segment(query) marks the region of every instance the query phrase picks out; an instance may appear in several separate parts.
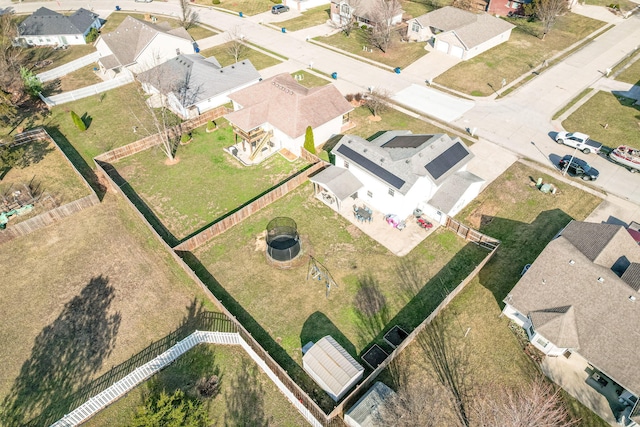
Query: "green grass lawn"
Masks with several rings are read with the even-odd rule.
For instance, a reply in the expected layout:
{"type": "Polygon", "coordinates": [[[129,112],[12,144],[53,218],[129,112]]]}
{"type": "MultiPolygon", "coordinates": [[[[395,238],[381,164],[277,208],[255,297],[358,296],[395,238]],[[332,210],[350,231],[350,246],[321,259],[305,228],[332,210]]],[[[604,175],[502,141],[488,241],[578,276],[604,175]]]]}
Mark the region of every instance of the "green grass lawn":
{"type": "Polygon", "coordinates": [[[51,85],[48,81],[44,86],[44,96],[50,96],[64,92],[70,91],[92,85],[103,81],[93,70],[96,66],[96,64],[90,64],[90,65],[83,67],[55,80],[51,85]]]}
{"type": "MultiPolygon", "coordinates": [[[[249,47],[247,47],[239,57],[240,61],[247,59],[251,61],[251,62],[258,71],[268,67],[279,64],[281,60],[272,57],[249,47]]],[[[200,54],[206,57],[214,56],[222,66],[227,66],[236,62],[234,57],[228,50],[231,42],[218,45],[200,52],[200,54]]]]}
{"type": "Polygon", "coordinates": [[[298,17],[275,23],[277,26],[286,28],[289,31],[295,31],[323,24],[330,19],[330,9],[326,4],[303,12],[298,17]]]}
{"type": "Polygon", "coordinates": [[[593,139],[613,148],[623,144],[640,149],[639,127],[640,117],[640,106],[634,105],[635,100],[620,96],[616,96],[609,92],[600,91],[566,119],[562,124],[565,129],[572,131],[578,131],[588,134],[593,139]]]}
{"type": "MultiPolygon", "coordinates": [[[[123,12],[114,12],[109,15],[105,24],[100,31],[102,34],[114,31],[124,20],[126,16],[130,16],[139,20],[145,21],[145,16],[153,16],[149,14],[133,13],[123,12]]],[[[195,41],[215,35],[216,33],[204,27],[196,25],[187,30],[187,31],[195,41]]],[[[172,29],[180,26],[179,20],[172,18],[160,15],[159,14],[157,23],[168,22],[172,29]]]]}
{"type": "Polygon", "coordinates": [[[129,183],[131,187],[152,209],[167,229],[177,238],[181,239],[262,193],[305,166],[306,162],[299,160],[290,163],[277,153],[259,165],[246,168],[222,149],[235,143],[231,126],[223,119],[218,120],[219,129],[212,133],[206,133],[203,127],[193,130],[193,142],[178,148],[177,155],[179,163],[169,166],[165,165],[166,156],[158,149],[150,149],[122,160],[114,164],[118,171],[129,183]]]}
{"type": "Polygon", "coordinates": [[[147,395],[157,393],[162,390],[172,393],[177,389],[182,389],[188,396],[197,397],[196,382],[201,379],[216,375],[220,378],[219,394],[211,399],[202,399],[207,406],[212,425],[220,426],[225,425],[242,425],[307,426],[307,422],[282,394],[266,375],[239,346],[231,346],[199,345],[184,355],[170,366],[130,392],[123,398],[99,413],[83,425],[94,427],[121,425],[129,425],[136,410],[147,395]]]}
{"type": "Polygon", "coordinates": [[[517,27],[513,29],[510,39],[506,42],[466,61],[461,62],[436,78],[435,82],[452,89],[476,96],[487,96],[502,87],[501,83],[504,78],[507,84],[530,71],[564,49],[602,27],[606,23],[575,14],[570,13],[558,18],[558,22],[544,40],[539,37],[541,33],[541,22],[528,22],[524,20],[511,20],[517,27]]]}
{"type": "Polygon", "coordinates": [[[401,3],[402,8],[405,12],[407,14],[414,18],[415,18],[432,11],[437,8],[446,6],[450,4],[450,1],[443,1],[435,0],[427,2],[427,1],[402,0],[401,3]]]}
{"type": "Polygon", "coordinates": [[[363,37],[363,30],[358,29],[351,32],[348,38],[343,32],[339,32],[330,36],[316,37],[315,40],[335,47],[353,54],[385,64],[392,67],[399,67],[403,68],[411,64],[429,52],[424,49],[426,43],[401,43],[400,38],[398,34],[394,34],[393,41],[386,53],[376,48],[372,48],[373,52],[363,52],[363,46],[368,44],[363,37]]]}
{"type": "MultiPolygon", "coordinates": [[[[398,258],[314,197],[311,184],[307,183],[196,250],[188,260],[211,289],[291,375],[321,403],[327,404],[327,395],[316,389],[300,371],[302,345],[330,334],[355,357],[373,342],[382,343],[382,331],[397,323],[410,332],[441,302],[446,290],[454,288],[488,252],[472,244],[468,244],[449,231],[437,230],[405,257],[398,258]],[[287,270],[278,270],[265,262],[264,231],[269,221],[278,215],[294,218],[301,236],[303,254],[295,267],[287,270]],[[315,280],[307,281],[308,255],[312,255],[328,269],[338,286],[326,297],[324,284],[315,280]],[[376,295],[385,302],[374,311],[366,305],[367,296],[376,295]]],[[[380,216],[373,221],[383,221],[380,216]]]]}
{"type": "Polygon", "coordinates": [[[636,85],[640,85],[640,54],[638,54],[634,63],[633,63],[625,70],[619,74],[616,78],[617,80],[625,82],[636,85]]]}
{"type": "MultiPolygon", "coordinates": [[[[269,0],[220,0],[220,3],[213,6],[235,12],[243,12],[244,15],[250,16],[269,11],[274,4],[274,3],[269,0]]],[[[196,0],[196,3],[201,5],[212,6],[211,0],[196,0]]]]}
{"type": "Polygon", "coordinates": [[[612,4],[617,4],[622,12],[628,11],[634,8],[634,7],[638,5],[634,2],[628,0],[624,0],[612,2],[607,0],[585,0],[583,4],[590,5],[595,5],[605,7],[607,7],[612,4]]]}
{"type": "Polygon", "coordinates": [[[324,86],[331,83],[330,81],[324,78],[318,76],[314,74],[308,72],[304,70],[300,70],[290,74],[295,77],[296,76],[300,76],[298,82],[303,86],[310,88],[324,86]]]}

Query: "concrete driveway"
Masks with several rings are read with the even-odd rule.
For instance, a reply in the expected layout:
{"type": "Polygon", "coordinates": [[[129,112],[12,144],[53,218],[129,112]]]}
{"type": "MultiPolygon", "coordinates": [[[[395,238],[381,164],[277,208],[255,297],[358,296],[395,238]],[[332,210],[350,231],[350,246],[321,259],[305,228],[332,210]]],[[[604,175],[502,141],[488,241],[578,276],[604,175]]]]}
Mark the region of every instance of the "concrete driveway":
{"type": "Polygon", "coordinates": [[[457,119],[473,108],[475,102],[452,96],[436,90],[415,84],[396,93],[392,98],[394,101],[407,107],[446,122],[451,122],[457,119]]]}

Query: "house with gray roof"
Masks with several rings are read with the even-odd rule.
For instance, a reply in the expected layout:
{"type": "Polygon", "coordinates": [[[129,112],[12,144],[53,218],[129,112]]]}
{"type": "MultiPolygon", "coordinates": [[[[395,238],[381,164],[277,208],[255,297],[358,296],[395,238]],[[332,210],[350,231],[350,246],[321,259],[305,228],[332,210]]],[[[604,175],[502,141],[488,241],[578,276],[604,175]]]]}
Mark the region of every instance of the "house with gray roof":
{"type": "Polygon", "coordinates": [[[77,10],[72,14],[67,16],[43,7],[41,7],[23,21],[17,28],[18,35],[16,38],[16,42],[22,45],[37,46],[44,46],[51,45],[55,46],[76,45],[86,44],[86,37],[92,28],[98,30],[101,26],[101,21],[98,15],[88,10],[81,8],[77,10]]]}
{"type": "Polygon", "coordinates": [[[259,82],[260,75],[251,62],[246,60],[224,67],[219,64],[215,57],[204,58],[201,54],[182,54],[138,75],[137,79],[141,82],[145,92],[165,97],[166,101],[163,105],[167,105],[173,112],[184,119],[196,117],[204,112],[229,102],[228,95],[234,92],[259,82]]]}
{"type": "Polygon", "coordinates": [[[614,389],[612,408],[617,419],[624,417],[628,420],[640,411],[635,407],[640,393],[640,337],[635,328],[640,322],[640,258],[640,248],[624,227],[619,225],[572,221],[550,242],[526,271],[505,299],[503,313],[524,328],[533,346],[549,357],[584,359],[590,365],[579,373],[596,390],[614,389]]]}
{"type": "Polygon", "coordinates": [[[413,19],[408,23],[407,36],[410,40],[419,41],[429,41],[436,50],[453,56],[462,60],[466,60],[509,40],[511,32],[515,26],[501,19],[486,13],[476,13],[464,10],[451,6],[446,6],[413,19]]]}
{"type": "Polygon", "coordinates": [[[394,16],[389,17],[389,24],[393,26],[401,23],[404,12],[397,0],[331,0],[330,16],[334,25],[341,27],[350,23],[354,23],[360,25],[372,26],[377,24],[383,22],[386,14],[391,14],[394,16]]]}
{"type": "Polygon", "coordinates": [[[337,208],[350,198],[359,200],[378,211],[388,214],[394,214],[404,219],[418,209],[437,222],[444,224],[448,216],[453,216],[478,195],[485,180],[465,170],[473,155],[458,137],[452,138],[445,134],[412,134],[409,130],[397,131],[387,131],[370,141],[355,135],[344,135],[332,150],[335,160],[335,166],[326,169],[309,179],[316,184],[316,193],[329,193],[338,201],[337,208]]]}
{"type": "Polygon", "coordinates": [[[233,102],[234,111],[224,116],[232,125],[240,145],[236,150],[248,152],[248,161],[258,160],[264,151],[265,155],[284,149],[296,156],[300,156],[305,137],[305,132],[308,125],[312,128],[315,144],[319,145],[334,135],[338,134],[350,125],[349,114],[353,107],[332,84],[311,88],[304,87],[288,73],[282,73],[233,93],[228,96],[233,102]]]}
{"type": "Polygon", "coordinates": [[[194,53],[194,41],[183,27],[172,28],[165,22],[155,24],[138,20],[128,15],[119,26],[112,32],[100,36],[95,45],[101,56],[98,63],[102,72],[107,75],[112,77],[125,69],[136,74],[150,69],[166,61],[182,54],[194,53]]]}

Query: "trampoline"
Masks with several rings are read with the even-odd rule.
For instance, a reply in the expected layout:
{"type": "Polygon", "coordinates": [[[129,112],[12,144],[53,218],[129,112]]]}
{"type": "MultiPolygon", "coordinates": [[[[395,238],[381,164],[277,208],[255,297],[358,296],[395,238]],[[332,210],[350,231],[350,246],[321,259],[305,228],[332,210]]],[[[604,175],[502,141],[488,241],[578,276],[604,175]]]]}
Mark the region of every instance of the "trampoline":
{"type": "Polygon", "coordinates": [[[267,226],[266,245],[267,243],[266,252],[267,261],[273,265],[283,268],[290,268],[292,259],[293,260],[300,254],[301,250],[300,240],[297,229],[297,225],[293,219],[286,217],[277,217],[270,221],[267,226]]]}

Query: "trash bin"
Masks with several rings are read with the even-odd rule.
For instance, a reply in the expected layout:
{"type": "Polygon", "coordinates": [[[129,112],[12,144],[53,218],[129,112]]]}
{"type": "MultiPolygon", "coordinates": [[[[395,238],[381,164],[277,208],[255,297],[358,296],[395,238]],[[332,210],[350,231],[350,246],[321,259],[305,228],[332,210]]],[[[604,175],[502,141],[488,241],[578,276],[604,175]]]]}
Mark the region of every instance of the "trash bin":
{"type": "Polygon", "coordinates": [[[338,74],[336,73],[338,72],[333,72],[331,75],[331,76],[333,79],[337,79],[338,74]]]}
{"type": "Polygon", "coordinates": [[[281,30],[282,33],[286,33],[286,28],[284,27],[282,27],[281,30]]]}
{"type": "Polygon", "coordinates": [[[199,47],[195,47],[194,51],[196,52],[194,53],[199,53],[200,52],[200,48],[199,47]]]}
{"type": "Polygon", "coordinates": [[[120,6],[116,5],[115,8],[116,11],[120,11],[121,10],[120,6]]]}
{"type": "Polygon", "coordinates": [[[400,74],[401,73],[401,69],[400,67],[396,67],[394,70],[394,71],[396,74],[400,74]]]}

